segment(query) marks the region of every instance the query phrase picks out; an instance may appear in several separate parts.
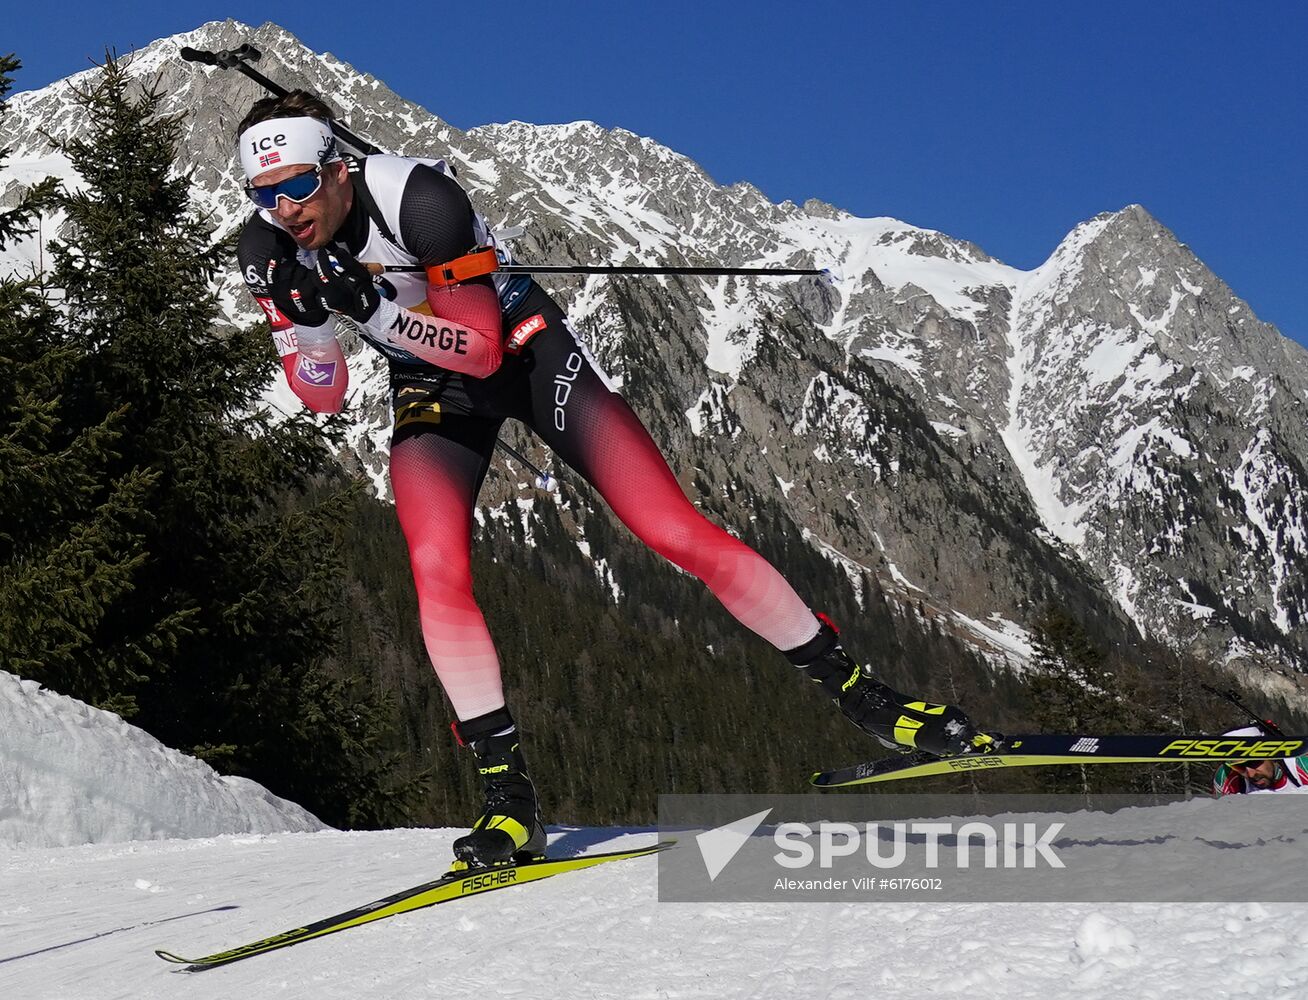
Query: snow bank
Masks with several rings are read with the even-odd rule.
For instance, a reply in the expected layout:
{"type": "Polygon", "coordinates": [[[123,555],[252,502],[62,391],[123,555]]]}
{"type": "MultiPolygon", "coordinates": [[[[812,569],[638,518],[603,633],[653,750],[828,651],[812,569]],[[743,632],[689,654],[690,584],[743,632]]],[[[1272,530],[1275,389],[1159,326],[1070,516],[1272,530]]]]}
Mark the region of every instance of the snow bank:
{"type": "Polygon", "coordinates": [[[224,834],[323,830],[326,826],[308,812],[247,779],[220,776],[204,762],[171,749],[119,717],[42,688],[38,683],[0,671],[0,845],[15,847],[55,847],[140,840],[206,837],[224,834]]]}

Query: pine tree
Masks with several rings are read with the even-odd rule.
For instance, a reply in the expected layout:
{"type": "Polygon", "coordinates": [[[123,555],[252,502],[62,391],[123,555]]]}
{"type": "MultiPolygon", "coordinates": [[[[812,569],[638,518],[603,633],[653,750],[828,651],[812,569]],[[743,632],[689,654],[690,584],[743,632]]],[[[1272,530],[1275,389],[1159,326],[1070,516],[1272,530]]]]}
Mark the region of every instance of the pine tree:
{"type": "MultiPolygon", "coordinates": [[[[1085,627],[1065,613],[1050,609],[1036,624],[1034,632],[1034,661],[1028,684],[1037,729],[1053,732],[1082,733],[1144,732],[1165,729],[1141,672],[1124,661],[1118,662],[1092,641],[1085,627]]],[[[1042,783],[1048,790],[1109,791],[1162,791],[1154,776],[1136,769],[1088,767],[1051,773],[1042,783]]]]}
{"type": "MultiPolygon", "coordinates": [[[[43,181],[21,191],[17,203],[12,209],[0,210],[0,249],[5,249],[11,241],[35,233],[32,220],[51,200],[57,188],[57,179],[47,178],[43,181]]],[[[15,73],[21,68],[21,62],[11,53],[0,57],[0,119],[4,113],[5,98],[12,88],[15,73]]],[[[0,149],[0,168],[10,156],[11,149],[0,149]]]]}
{"type": "Polygon", "coordinates": [[[161,116],[159,84],[133,82],[123,62],[111,58],[77,96],[88,119],[79,137],[61,146],[85,185],[55,197],[74,236],[51,246],[53,286],[63,292],[57,309],[34,301],[4,320],[5,379],[14,379],[5,418],[21,453],[4,454],[3,497],[17,501],[22,516],[4,521],[0,621],[15,626],[5,658],[22,672],[81,699],[122,712],[165,742],[208,759],[221,769],[253,778],[337,824],[377,823],[404,795],[383,777],[392,760],[381,749],[389,724],[365,677],[323,668],[339,639],[341,524],[357,500],[309,419],[274,420],[259,398],[277,364],[265,327],[217,337],[214,281],[227,253],[189,207],[189,178],[173,169],[182,116],[161,116]]]}
{"type": "Polygon", "coordinates": [[[1103,732],[1112,725],[1115,702],[1109,687],[1111,679],[1107,672],[1105,654],[1092,643],[1084,628],[1070,616],[1051,610],[1039,620],[1034,631],[1034,660],[1030,685],[1034,707],[1034,718],[1038,728],[1056,732],[1103,732]]]}
{"type": "MultiPolygon", "coordinates": [[[[80,423],[69,415],[69,400],[75,394],[81,369],[79,348],[69,344],[59,313],[48,299],[41,274],[7,275],[0,283],[0,511],[0,668],[76,687],[103,703],[113,703],[112,690],[93,654],[105,652],[92,639],[142,563],[141,506],[156,477],[134,469],[112,476],[107,471],[122,433],[122,408],[102,414],[98,420],[80,423]]],[[[0,214],[0,247],[34,233],[33,217],[53,203],[58,182],[51,177],[23,192],[16,207],[0,214]]],[[[8,93],[20,62],[11,55],[0,58],[0,100],[8,93]]],[[[10,152],[0,150],[0,165],[10,152]]]]}

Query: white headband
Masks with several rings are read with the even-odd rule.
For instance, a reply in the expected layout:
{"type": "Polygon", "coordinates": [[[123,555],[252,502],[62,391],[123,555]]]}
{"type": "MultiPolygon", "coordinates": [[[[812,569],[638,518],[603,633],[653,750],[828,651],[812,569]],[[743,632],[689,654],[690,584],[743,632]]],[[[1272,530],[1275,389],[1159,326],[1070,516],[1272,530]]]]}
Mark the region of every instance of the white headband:
{"type": "Polygon", "coordinates": [[[264,172],[288,165],[309,164],[315,165],[340,159],[334,135],[326,122],[310,117],[273,118],[253,125],[241,134],[239,144],[241,163],[246,176],[251,181],[264,172]]]}

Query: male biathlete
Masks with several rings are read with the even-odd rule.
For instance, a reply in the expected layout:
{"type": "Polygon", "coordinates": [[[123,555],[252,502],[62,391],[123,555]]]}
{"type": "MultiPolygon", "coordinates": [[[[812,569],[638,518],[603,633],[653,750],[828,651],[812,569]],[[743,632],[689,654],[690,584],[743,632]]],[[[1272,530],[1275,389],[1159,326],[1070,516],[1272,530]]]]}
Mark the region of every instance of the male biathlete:
{"type": "MultiPolygon", "coordinates": [[[[1239,794],[1253,794],[1273,792],[1296,794],[1308,793],[1308,754],[1295,757],[1263,759],[1234,759],[1219,766],[1212,783],[1212,790],[1215,797],[1239,794]]],[[[1259,726],[1246,726],[1226,732],[1223,736],[1269,738],[1274,734],[1259,726]]]]}
{"type": "Polygon", "coordinates": [[[903,696],[875,679],[844,652],[832,623],[813,612],[766,559],[700,514],[687,498],[640,420],[606,379],[551,298],[528,276],[492,273],[476,250],[492,242],[486,225],[442,162],[386,155],[346,159],[337,150],[327,105],[305,91],[257,101],[238,128],[239,153],[255,212],[242,231],[239,264],[250,291],[268,316],[290,387],[314,412],[339,412],[349,383],[346,362],[336,338],[333,316],[346,317],[389,362],[394,416],[389,469],[396,510],[408,544],[426,649],[455,714],[455,735],[475,754],[484,783],[485,805],[470,833],[454,842],[457,861],[478,866],[542,855],[546,842],[538,801],[502,690],[500,662],[471,587],[470,554],[473,508],[503,420],[520,420],[594,487],[628,528],[655,551],[703,581],[734,617],[773,645],[825,691],[856,726],[885,744],[947,754],[971,749],[976,731],[962,710],[903,696]],[[425,266],[427,271],[389,272],[379,287],[363,263],[425,266]]]}

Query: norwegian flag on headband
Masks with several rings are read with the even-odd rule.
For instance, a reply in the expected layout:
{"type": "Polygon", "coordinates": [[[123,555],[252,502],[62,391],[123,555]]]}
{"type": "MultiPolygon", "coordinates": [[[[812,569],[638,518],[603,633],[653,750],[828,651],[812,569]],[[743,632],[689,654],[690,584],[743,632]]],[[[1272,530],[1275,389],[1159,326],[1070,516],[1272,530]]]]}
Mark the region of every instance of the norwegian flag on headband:
{"type": "Polygon", "coordinates": [[[274,151],[259,156],[260,167],[265,168],[280,162],[280,152],[274,151]]]}

